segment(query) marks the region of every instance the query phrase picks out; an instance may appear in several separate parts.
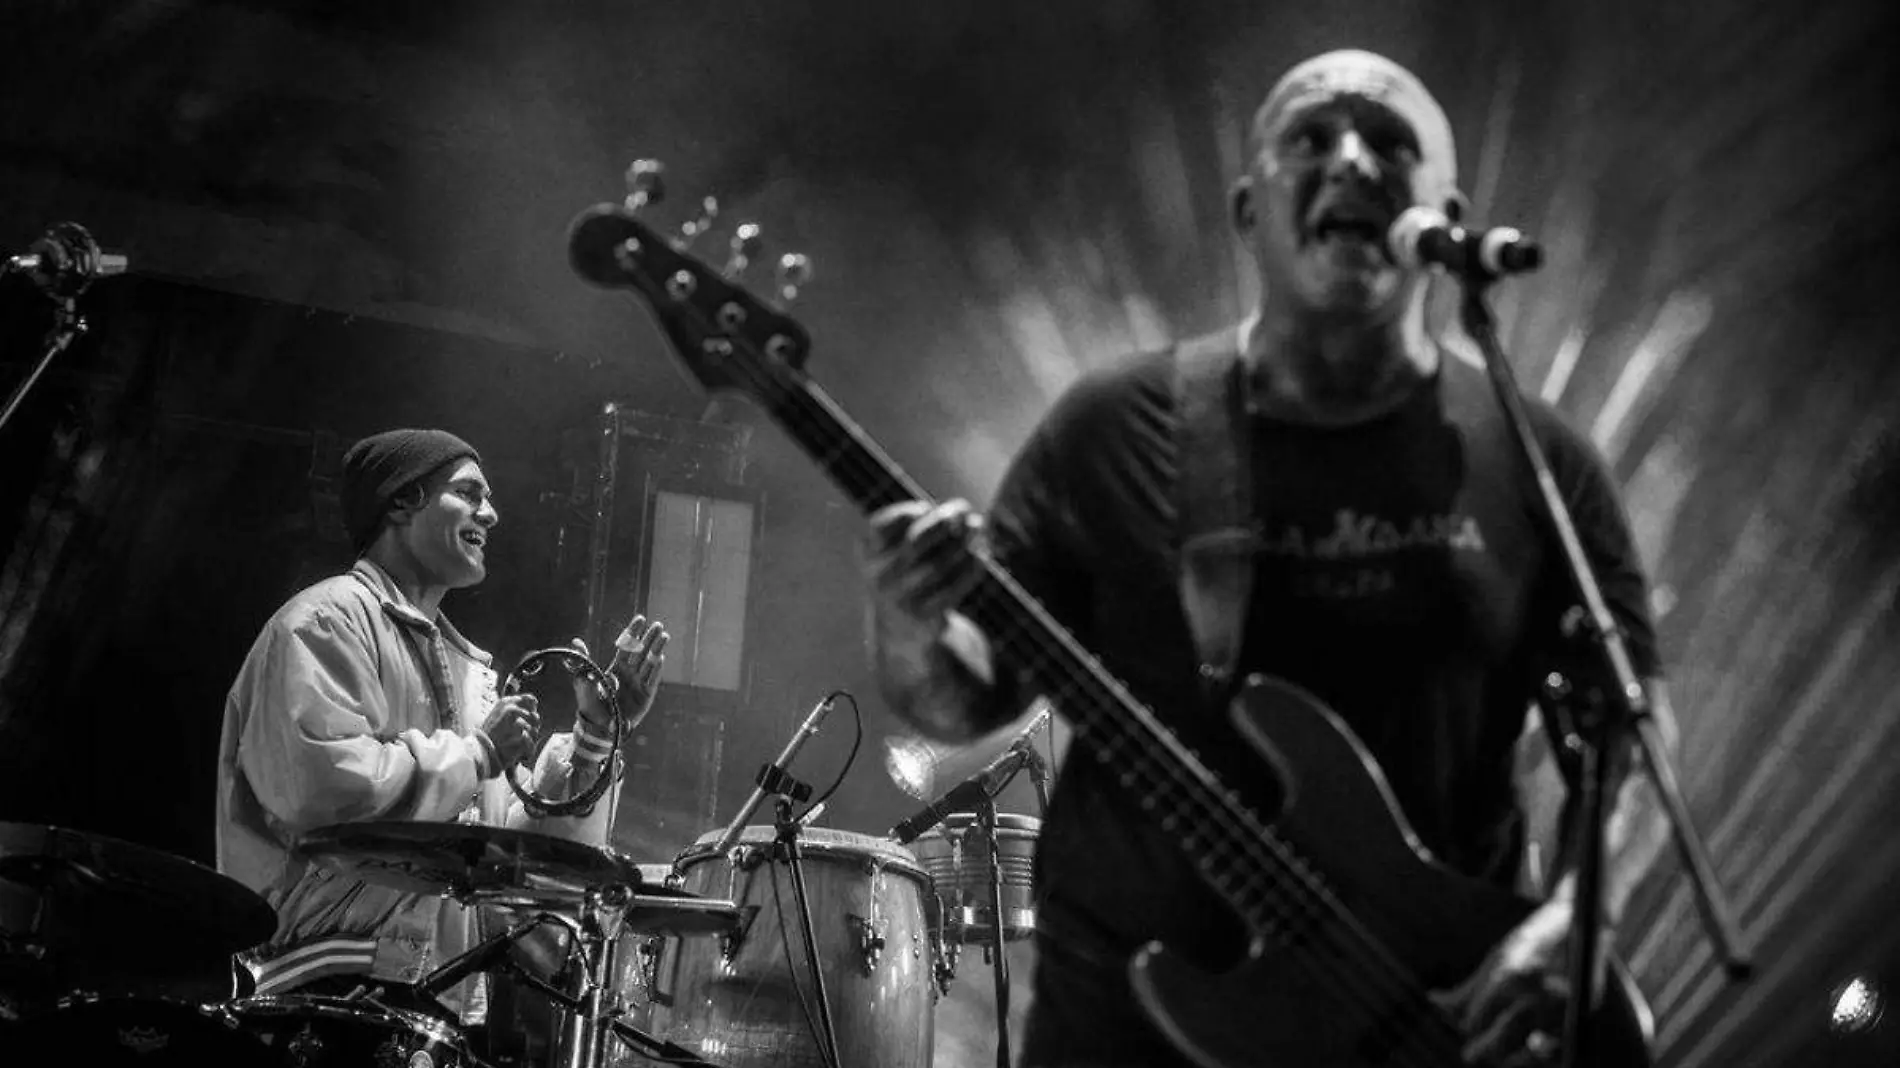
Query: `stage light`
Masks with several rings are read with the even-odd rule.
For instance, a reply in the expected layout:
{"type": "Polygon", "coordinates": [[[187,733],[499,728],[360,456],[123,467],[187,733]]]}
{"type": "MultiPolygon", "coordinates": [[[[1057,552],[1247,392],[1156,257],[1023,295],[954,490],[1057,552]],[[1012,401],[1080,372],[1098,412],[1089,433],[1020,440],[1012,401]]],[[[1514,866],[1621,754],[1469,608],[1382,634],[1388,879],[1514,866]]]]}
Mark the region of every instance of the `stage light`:
{"type": "Polygon", "coordinates": [[[1844,1033],[1866,1032],[1878,1024],[1884,1011],[1883,999],[1879,988],[1865,978],[1856,976],[1835,988],[1830,1023],[1833,1030],[1844,1033]]]}

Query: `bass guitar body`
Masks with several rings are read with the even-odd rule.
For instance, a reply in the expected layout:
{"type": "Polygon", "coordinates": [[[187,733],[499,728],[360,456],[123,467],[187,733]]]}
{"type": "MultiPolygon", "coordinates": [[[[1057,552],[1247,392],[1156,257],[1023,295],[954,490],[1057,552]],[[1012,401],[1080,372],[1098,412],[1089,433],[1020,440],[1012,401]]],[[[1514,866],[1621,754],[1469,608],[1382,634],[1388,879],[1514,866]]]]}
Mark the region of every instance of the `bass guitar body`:
{"type": "MultiPolygon", "coordinates": [[[[1409,829],[1372,757],[1331,711],[1305,691],[1276,680],[1256,677],[1243,691],[1230,712],[1241,734],[1286,785],[1285,804],[1273,828],[1317,876],[1341,907],[1338,914],[1312,921],[1293,920],[1281,938],[1260,937],[1240,966],[1221,975],[1204,972],[1153,943],[1131,960],[1131,976],[1138,1000],[1177,1047],[1205,1068],[1388,1068],[1459,1065],[1457,1033],[1421,993],[1456,986],[1536,906],[1531,901],[1433,862],[1409,829]],[[1364,939],[1340,932],[1344,923],[1363,929],[1364,939]]],[[[1622,965],[1612,959],[1611,978],[1592,1020],[1593,1068],[1645,1068],[1650,1064],[1647,1009],[1622,965]]]]}

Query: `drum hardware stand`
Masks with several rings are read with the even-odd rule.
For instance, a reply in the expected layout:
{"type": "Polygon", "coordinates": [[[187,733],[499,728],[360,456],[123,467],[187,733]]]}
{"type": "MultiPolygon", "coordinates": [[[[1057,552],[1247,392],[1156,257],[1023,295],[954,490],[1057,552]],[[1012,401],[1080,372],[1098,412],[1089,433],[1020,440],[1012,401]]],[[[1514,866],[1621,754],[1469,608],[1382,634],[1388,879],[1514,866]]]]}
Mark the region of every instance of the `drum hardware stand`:
{"type": "MultiPolygon", "coordinates": [[[[721,1068],[717,1063],[702,1059],[687,1048],[656,1037],[625,1022],[615,1013],[605,1013],[598,1019],[603,1027],[640,1056],[671,1065],[683,1065],[689,1068],[721,1068]]],[[[586,1011],[588,976],[583,967],[580,992],[564,990],[527,970],[512,960],[505,960],[503,969],[577,1018],[586,1011]]],[[[580,937],[580,926],[560,916],[551,916],[556,920],[562,922],[580,937]]]]}
{"type": "Polygon", "coordinates": [[[560,1063],[566,1068],[599,1068],[602,1062],[601,1021],[604,1015],[603,1002],[608,977],[612,975],[618,940],[632,891],[622,883],[587,891],[582,909],[576,948],[583,962],[578,977],[577,1010],[571,1014],[563,1036],[560,1063]]]}
{"type": "Polygon", "coordinates": [[[801,786],[808,795],[809,787],[785,774],[777,767],[769,766],[761,772],[760,784],[775,793],[775,842],[789,868],[796,907],[800,915],[801,934],[809,971],[815,987],[820,1034],[821,1058],[832,1068],[843,1068],[838,1051],[835,1029],[817,943],[798,839],[803,824],[792,816],[793,797],[801,786]],[[778,772],[776,781],[767,787],[768,772],[778,772]],[[780,786],[789,786],[781,792],[780,786]]]}
{"type": "Polygon", "coordinates": [[[1643,681],[1637,677],[1634,664],[1524,406],[1519,388],[1497,335],[1495,319],[1485,299],[1486,289],[1504,273],[1535,268],[1542,257],[1520,234],[1501,229],[1475,236],[1455,227],[1445,236],[1465,248],[1501,236],[1534,252],[1516,266],[1492,265],[1484,254],[1455,256],[1448,270],[1462,285],[1461,324],[1480,350],[1494,390],[1535,483],[1544,517],[1560,546],[1562,560],[1580,604],[1566,620],[1565,630],[1573,644],[1595,653],[1586,694],[1571,694],[1569,682],[1552,682],[1545,694],[1573,712],[1562,747],[1576,759],[1576,805],[1569,839],[1578,854],[1575,870],[1576,887],[1568,957],[1570,995],[1564,1021],[1562,1064],[1566,1068],[1595,1063],[1594,1037],[1586,1024],[1598,972],[1609,786],[1616,753],[1633,733],[1668,817],[1705,929],[1731,979],[1745,979],[1752,971],[1752,954],[1723,896],[1704,844],[1694,829],[1643,681]]]}

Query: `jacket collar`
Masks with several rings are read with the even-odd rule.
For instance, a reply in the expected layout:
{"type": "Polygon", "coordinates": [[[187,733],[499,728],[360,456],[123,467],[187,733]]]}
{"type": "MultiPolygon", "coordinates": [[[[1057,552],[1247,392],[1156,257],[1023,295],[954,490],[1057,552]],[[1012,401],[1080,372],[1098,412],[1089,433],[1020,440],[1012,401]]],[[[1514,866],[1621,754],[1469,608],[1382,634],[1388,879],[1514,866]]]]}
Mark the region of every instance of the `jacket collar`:
{"type": "Polygon", "coordinates": [[[352,567],[351,574],[375,595],[387,615],[401,625],[433,635],[439,631],[444,640],[464,654],[486,666],[492,666],[492,655],[466,640],[443,613],[439,612],[432,621],[410,602],[385,570],[367,558],[359,558],[352,567]]]}

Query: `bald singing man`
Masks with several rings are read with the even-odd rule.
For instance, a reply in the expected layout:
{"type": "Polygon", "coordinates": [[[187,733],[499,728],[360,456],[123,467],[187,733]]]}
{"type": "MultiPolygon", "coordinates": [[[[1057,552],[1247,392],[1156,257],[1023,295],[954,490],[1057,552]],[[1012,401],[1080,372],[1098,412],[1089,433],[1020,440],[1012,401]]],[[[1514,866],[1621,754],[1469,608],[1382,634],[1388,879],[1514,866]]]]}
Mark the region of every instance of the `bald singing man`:
{"type": "MultiPolygon", "coordinates": [[[[1518,880],[1526,842],[1513,756],[1545,669],[1566,660],[1558,621],[1573,599],[1557,545],[1537,519],[1535,494],[1484,371],[1447,352],[1425,325],[1426,277],[1396,262],[1385,241],[1390,223],[1413,205],[1462,215],[1452,130],[1442,109],[1413,73],[1378,55],[1345,50],[1309,59],[1283,76],[1255,115],[1248,170],[1232,186],[1229,222],[1258,265],[1264,291],[1252,315],[1215,335],[1121,361],[1067,389],[1012,461],[985,523],[963,502],[897,505],[872,516],[866,553],[877,667],[888,701],[911,724],[941,739],[968,739],[1006,723],[1034,696],[1008,645],[994,642],[958,606],[977,576],[971,546],[991,554],[1231,785],[1251,788],[1277,779],[1242,746],[1223,709],[1250,674],[1277,676],[1315,695],[1351,729],[1377,764],[1418,840],[1442,865],[1505,888],[1518,880]]],[[[1151,939],[1207,968],[1231,964],[1246,948],[1247,932],[1179,845],[1190,826],[1161,827],[1114,763],[1077,757],[1065,769],[1040,839],[1039,962],[1025,1060],[1037,1068],[1192,1064],[1138,1005],[1126,970],[1129,956],[1151,939]]],[[[1546,874],[1540,904],[1439,1000],[1443,1023],[1469,1056],[1489,1064],[1531,1064],[1552,1058],[1561,1029],[1565,943],[1575,886],[1562,864],[1546,874]]],[[[1610,476],[1588,442],[1548,407],[1531,401],[1530,413],[1667,732],[1669,728],[1643,574],[1610,476]]],[[[1614,795],[1606,908],[1611,923],[1665,836],[1645,776],[1625,775],[1614,795]]],[[[1264,1035],[1249,1064],[1284,1064],[1298,1037],[1264,1035]]],[[[1351,982],[1379,983],[1376,964],[1325,959],[1351,982]]],[[[1282,1030],[1323,1025],[1324,998],[1310,1015],[1280,1013],[1282,1030]]],[[[1328,849],[1353,850],[1355,832],[1341,825],[1328,849]]],[[[1265,1014],[1219,1022],[1240,1031],[1264,1025],[1265,1014]]]]}

